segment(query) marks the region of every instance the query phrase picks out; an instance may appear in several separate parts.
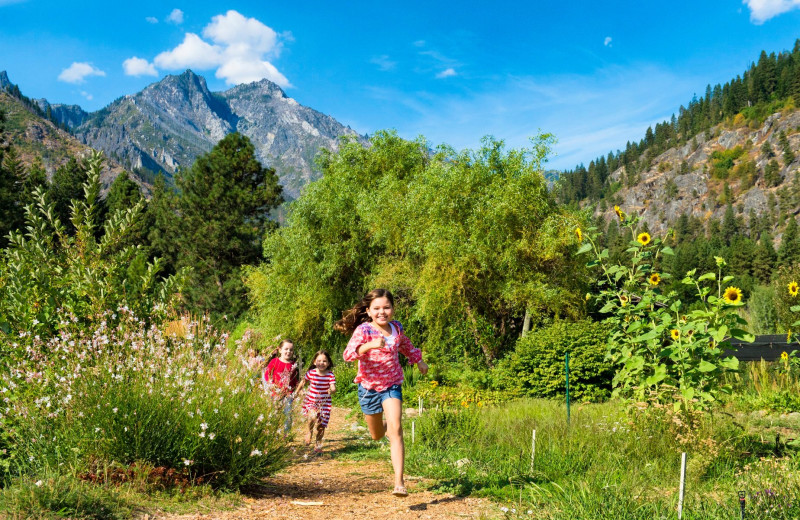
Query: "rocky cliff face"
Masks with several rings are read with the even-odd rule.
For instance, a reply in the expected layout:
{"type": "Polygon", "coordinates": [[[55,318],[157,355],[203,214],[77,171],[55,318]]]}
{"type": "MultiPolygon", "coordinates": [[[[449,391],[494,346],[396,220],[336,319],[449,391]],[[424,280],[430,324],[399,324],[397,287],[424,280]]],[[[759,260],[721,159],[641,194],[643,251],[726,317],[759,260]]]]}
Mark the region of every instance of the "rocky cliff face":
{"type": "Polygon", "coordinates": [[[319,176],[313,160],[321,148],[337,151],[339,136],[349,135],[366,143],[365,139],[331,117],[303,106],[287,96],[277,85],[266,80],[238,86],[221,93],[209,92],[204,78],[188,70],[181,75],[168,76],[137,94],[118,99],[107,107],[91,114],[72,130],[81,141],[108,154],[131,168],[143,168],[173,174],[180,168],[189,167],[198,156],[209,151],[226,134],[237,131],[251,138],[261,163],[275,168],[288,196],[294,198],[298,196],[301,187],[319,176]]]}
{"type": "MultiPolygon", "coordinates": [[[[57,168],[65,163],[72,157],[79,159],[88,157],[92,150],[69,133],[34,112],[18,99],[0,90],[0,108],[6,115],[5,132],[10,143],[15,149],[23,163],[29,166],[34,163],[41,164],[50,178],[57,168]]],[[[106,160],[100,176],[104,194],[113,181],[124,169],[114,160],[106,160]]],[[[150,187],[135,175],[131,177],[147,192],[150,187]]]]}
{"type": "MultiPolygon", "coordinates": [[[[795,177],[800,170],[800,110],[789,110],[769,116],[760,126],[741,124],[733,126],[719,125],[706,134],[700,134],[683,146],[669,149],[656,158],[649,169],[640,173],[636,184],[621,189],[611,198],[626,212],[637,213],[646,221],[651,232],[662,233],[684,213],[698,217],[705,221],[712,219],[722,219],[727,205],[723,195],[727,190],[737,214],[748,215],[752,209],[758,215],[771,211],[776,204],[785,202],[790,186],[794,187],[795,177]],[[715,164],[712,154],[716,151],[734,150],[738,146],[743,150],[735,160],[727,178],[721,179],[712,174],[715,164]],[[780,132],[784,132],[796,157],[789,165],[785,163],[779,139],[780,132]],[[754,163],[755,171],[751,182],[736,176],[736,167],[746,161],[754,163]],[[765,173],[771,160],[777,162],[777,170],[772,179],[767,179],[765,173]],[[762,149],[766,141],[775,154],[771,157],[762,149]]],[[[602,214],[607,220],[615,217],[612,205],[595,207],[595,214],[602,214]]],[[[610,180],[621,182],[625,175],[624,167],[611,173],[610,180]]],[[[798,214],[800,208],[792,207],[789,211],[798,214]]]]}

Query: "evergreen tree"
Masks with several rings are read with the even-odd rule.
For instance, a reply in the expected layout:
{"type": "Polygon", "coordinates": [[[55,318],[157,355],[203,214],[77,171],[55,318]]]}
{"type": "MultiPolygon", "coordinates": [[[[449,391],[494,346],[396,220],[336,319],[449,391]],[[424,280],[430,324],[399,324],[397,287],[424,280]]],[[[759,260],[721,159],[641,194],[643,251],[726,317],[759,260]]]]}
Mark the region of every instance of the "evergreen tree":
{"type": "Polygon", "coordinates": [[[798,228],[796,220],[793,215],[789,217],[789,221],[785,229],[778,252],[778,264],[781,266],[790,266],[800,261],[800,239],[798,239],[798,228]]]}
{"type": "Polygon", "coordinates": [[[7,165],[11,149],[7,141],[5,134],[5,116],[4,112],[0,111],[0,247],[5,247],[8,243],[7,236],[10,232],[18,228],[23,221],[20,214],[20,209],[17,205],[18,198],[16,177],[9,169],[7,165]]]}
{"type": "Polygon", "coordinates": [[[195,311],[211,311],[218,314],[237,315],[247,307],[246,295],[240,272],[243,265],[257,263],[262,255],[262,240],[265,233],[277,226],[268,219],[268,212],[282,203],[281,188],[274,170],[264,168],[255,157],[255,150],[249,139],[237,132],[224,137],[208,154],[199,157],[191,168],[175,177],[179,195],[175,198],[175,234],[171,237],[175,244],[175,267],[191,267],[192,273],[184,298],[189,308],[195,311]]]}
{"type": "Polygon", "coordinates": [[[756,249],[752,264],[752,274],[759,283],[766,284],[770,282],[772,274],[776,266],[777,254],[774,249],[772,237],[770,231],[764,231],[761,236],[758,246],[756,249]]]}
{"type": "Polygon", "coordinates": [[[723,219],[721,230],[721,235],[726,244],[730,245],[732,239],[737,236],[739,231],[736,220],[732,204],[731,204],[730,199],[727,204],[723,219]]]}
{"type": "Polygon", "coordinates": [[[88,177],[87,169],[85,165],[77,161],[74,157],[70,157],[69,161],[58,168],[54,174],[48,192],[48,199],[53,202],[56,215],[58,216],[61,221],[71,231],[75,231],[71,221],[71,204],[73,200],[84,200],[83,184],[87,181],[88,177]]]}
{"type": "Polygon", "coordinates": [[[795,155],[793,151],[786,135],[785,131],[782,130],[779,135],[779,144],[781,147],[785,166],[789,166],[795,159],[795,155]]]}

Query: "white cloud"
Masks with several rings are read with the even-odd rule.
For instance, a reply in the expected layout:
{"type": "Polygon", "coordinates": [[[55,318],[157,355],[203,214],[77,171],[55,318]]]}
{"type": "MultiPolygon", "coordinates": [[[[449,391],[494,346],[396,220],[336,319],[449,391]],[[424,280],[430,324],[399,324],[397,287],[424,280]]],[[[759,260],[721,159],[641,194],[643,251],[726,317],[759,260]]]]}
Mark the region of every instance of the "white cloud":
{"type": "Polygon", "coordinates": [[[127,59],[123,62],[123,68],[126,75],[133,76],[143,76],[141,75],[157,76],[158,73],[154,65],[150,63],[145,59],[144,59],[135,56],[127,59]]]}
{"type": "MultiPolygon", "coordinates": [[[[202,31],[203,38],[193,33],[186,33],[184,41],[174,49],[160,53],[154,60],[154,64],[160,68],[169,69],[193,68],[203,70],[216,68],[216,77],[223,79],[230,85],[255,81],[266,78],[282,87],[290,87],[292,83],[267,59],[279,56],[282,46],[277,33],[271,28],[254,18],[247,18],[235,11],[230,10],[223,15],[214,16],[211,21],[202,31]]],[[[291,34],[286,32],[283,39],[291,39],[291,34]]]]}
{"type": "Polygon", "coordinates": [[[221,49],[204,41],[197,35],[193,33],[186,33],[183,42],[172,50],[163,52],[156,56],[153,63],[160,68],[169,69],[182,69],[186,68],[209,69],[221,65],[221,49]]]}
{"type": "Polygon", "coordinates": [[[747,5],[751,12],[750,18],[751,22],[759,25],[776,16],[782,14],[791,10],[800,8],[800,0],[743,0],[743,4],[747,5]]]}
{"type": "Polygon", "coordinates": [[[178,25],[182,24],[184,20],[184,14],[182,10],[176,8],[169,14],[166,20],[167,22],[172,23],[178,25]]]}
{"type": "Polygon", "coordinates": [[[158,19],[155,17],[149,16],[145,18],[146,21],[151,24],[156,24],[158,23],[158,19]]]}
{"type": "Polygon", "coordinates": [[[425,46],[426,42],[425,40],[418,40],[413,42],[413,45],[417,47],[421,47],[425,46]]]}
{"type": "Polygon", "coordinates": [[[396,67],[397,63],[391,60],[388,55],[380,55],[382,56],[373,57],[370,62],[378,66],[378,69],[382,71],[387,71],[392,70],[396,67]]]}
{"type": "Polygon", "coordinates": [[[90,64],[85,62],[73,62],[69,68],[63,70],[59,75],[58,79],[63,82],[79,84],[84,82],[86,77],[91,76],[106,76],[105,72],[96,68],[90,64]]]}
{"type": "Polygon", "coordinates": [[[93,95],[85,91],[81,91],[80,94],[88,100],[90,101],[93,99],[93,95]]]}
{"type": "Polygon", "coordinates": [[[441,73],[436,74],[436,78],[441,79],[455,76],[457,75],[456,71],[452,68],[447,68],[446,70],[439,72],[441,73]]]}
{"type": "Polygon", "coordinates": [[[611,47],[612,39],[610,36],[606,36],[604,40],[604,46],[611,47]]]}

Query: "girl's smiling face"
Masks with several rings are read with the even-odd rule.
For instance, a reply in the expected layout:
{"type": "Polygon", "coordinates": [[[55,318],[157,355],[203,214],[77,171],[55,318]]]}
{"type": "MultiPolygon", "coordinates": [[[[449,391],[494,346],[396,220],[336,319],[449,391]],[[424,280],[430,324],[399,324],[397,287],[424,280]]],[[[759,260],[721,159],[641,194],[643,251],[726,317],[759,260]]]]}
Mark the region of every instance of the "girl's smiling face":
{"type": "Polygon", "coordinates": [[[294,346],[291,342],[287,342],[280,346],[279,351],[279,356],[281,361],[286,362],[290,362],[294,351],[294,346]]]}
{"type": "Polygon", "coordinates": [[[330,368],[330,364],[326,356],[320,353],[314,360],[314,364],[315,368],[319,371],[326,371],[330,368]]]}
{"type": "Polygon", "coordinates": [[[374,298],[367,309],[367,313],[371,320],[373,322],[380,326],[384,327],[388,325],[392,318],[393,314],[393,307],[388,298],[384,297],[374,298]]]}

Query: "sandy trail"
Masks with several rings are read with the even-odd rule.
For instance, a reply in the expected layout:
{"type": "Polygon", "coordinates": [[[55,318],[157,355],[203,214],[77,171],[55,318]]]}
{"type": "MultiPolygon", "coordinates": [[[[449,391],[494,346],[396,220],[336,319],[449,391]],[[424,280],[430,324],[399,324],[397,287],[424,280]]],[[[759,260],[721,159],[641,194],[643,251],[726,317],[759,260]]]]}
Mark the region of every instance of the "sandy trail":
{"type": "MultiPolygon", "coordinates": [[[[202,514],[157,516],[158,520],[237,519],[285,519],[290,520],[313,519],[317,520],[362,519],[366,520],[413,519],[490,518],[502,516],[497,507],[487,500],[434,493],[423,489],[423,480],[407,476],[408,498],[397,498],[390,494],[393,481],[388,449],[384,460],[355,461],[342,459],[341,455],[358,450],[358,446],[365,442],[366,431],[354,428],[355,419],[347,419],[348,410],[334,406],[322,454],[316,455],[300,443],[295,446],[297,453],[295,462],[283,472],[267,479],[245,498],[245,505],[235,510],[209,512],[202,514]]],[[[302,432],[297,429],[297,437],[302,440],[302,432]]]]}

